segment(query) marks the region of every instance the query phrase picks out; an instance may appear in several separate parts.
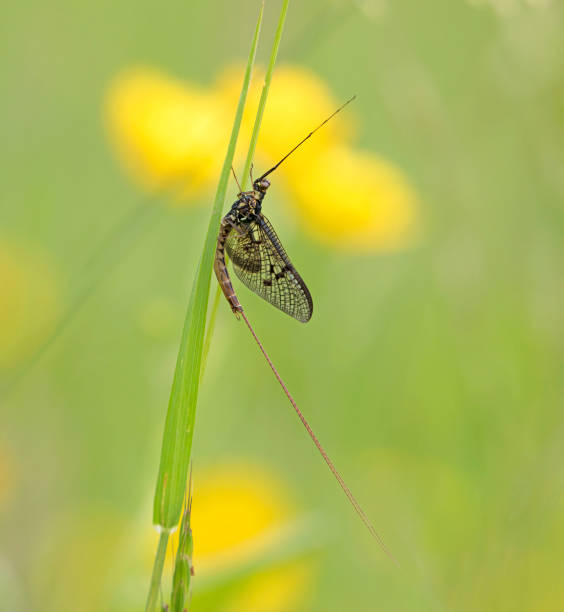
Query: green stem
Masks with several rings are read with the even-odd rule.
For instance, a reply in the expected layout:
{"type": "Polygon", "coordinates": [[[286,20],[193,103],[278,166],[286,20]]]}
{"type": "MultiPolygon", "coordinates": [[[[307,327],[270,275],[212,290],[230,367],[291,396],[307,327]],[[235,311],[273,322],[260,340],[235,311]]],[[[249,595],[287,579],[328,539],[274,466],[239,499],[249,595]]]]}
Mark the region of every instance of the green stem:
{"type": "Polygon", "coordinates": [[[169,535],[169,531],[162,531],[160,534],[157,550],[155,557],[149,592],[145,609],[145,612],[153,612],[157,604],[159,593],[162,573],[164,565],[169,535]]]}
{"type": "MultiPolygon", "coordinates": [[[[264,111],[280,43],[288,7],[289,0],[284,0],[281,11],[269,62],[257,111],[243,173],[241,180],[241,190],[245,189],[247,177],[250,176],[250,169],[255,152],[264,111]]],[[[206,362],[214,330],[217,310],[221,295],[221,291],[218,285],[214,300],[206,333],[206,337],[204,349],[204,367],[206,362]]]]}
{"type": "MultiPolygon", "coordinates": [[[[255,57],[263,12],[261,8],[257,22],[240,96],[209,222],[201,257],[193,284],[181,339],[164,429],[159,470],[153,506],[153,521],[161,530],[170,532],[177,527],[182,511],[190,460],[201,369],[204,336],[212,269],[216,241],[230,173],[255,57]]],[[[159,558],[161,541],[155,561],[152,580],[146,610],[153,612],[155,603],[155,583],[160,583],[163,568],[159,558]]]]}
{"type": "Polygon", "coordinates": [[[241,189],[245,189],[247,177],[250,176],[250,171],[256,148],[259,133],[268,95],[274,68],[276,61],[288,7],[290,0],[284,0],[279,18],[278,24],[271,52],[269,63],[265,77],[260,99],[251,137],[250,144],[241,180],[241,189]]]}

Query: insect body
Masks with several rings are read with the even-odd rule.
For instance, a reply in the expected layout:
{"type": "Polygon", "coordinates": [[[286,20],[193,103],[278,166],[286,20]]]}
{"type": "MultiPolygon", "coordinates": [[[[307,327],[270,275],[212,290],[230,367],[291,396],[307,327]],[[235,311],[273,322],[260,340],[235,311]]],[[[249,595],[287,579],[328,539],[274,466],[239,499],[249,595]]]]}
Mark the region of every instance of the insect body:
{"type": "Polygon", "coordinates": [[[271,183],[265,178],[279,167],[287,158],[319,129],[353,100],[353,96],[313,130],[274,166],[253,182],[253,190],[240,192],[236,201],[221,223],[217,244],[214,269],[222,290],[234,313],[243,312],[242,307],[234,291],[225,262],[225,250],[232,260],[235,273],[246,286],[270,303],[299,321],[306,322],[311,318],[313,307],[312,297],[305,283],[292,264],[271,224],[261,211],[263,199],[271,183]]]}
{"type": "Polygon", "coordinates": [[[353,97],[310,133],[273,167],[253,182],[253,190],[240,192],[237,199],[221,222],[214,264],[214,270],[222,290],[233,312],[241,315],[282,388],[312,440],[360,518],[391,559],[396,562],[326,452],[290,393],[246,316],[233,288],[226,264],[225,253],[230,257],[236,274],[246,286],[270,303],[299,321],[306,322],[311,318],[313,309],[312,297],[305,283],[292,264],[272,226],[261,210],[263,201],[270,184],[266,177],[275,169],[319,128],[351,101],[353,97]]]}
{"type": "Polygon", "coordinates": [[[239,193],[239,197],[221,223],[217,244],[214,269],[222,290],[234,313],[242,312],[242,307],[234,291],[225,262],[225,250],[230,257],[236,274],[245,285],[268,302],[300,321],[307,322],[311,317],[313,309],[312,297],[302,278],[293,266],[271,224],[261,211],[262,201],[271,182],[262,177],[253,182],[253,190],[239,193]]]}

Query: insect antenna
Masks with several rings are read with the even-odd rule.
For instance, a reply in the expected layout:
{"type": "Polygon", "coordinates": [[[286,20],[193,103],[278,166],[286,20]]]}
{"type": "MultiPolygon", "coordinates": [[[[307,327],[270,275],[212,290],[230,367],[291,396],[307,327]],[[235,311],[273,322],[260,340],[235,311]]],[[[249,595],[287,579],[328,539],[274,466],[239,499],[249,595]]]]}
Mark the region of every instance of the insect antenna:
{"type": "Polygon", "coordinates": [[[348,100],[343,104],[319,125],[312,131],[303,139],[287,154],[274,166],[257,179],[259,181],[266,177],[276,169],[295,151],[317,131],[338,113],[351,102],[356,98],[356,94],[348,100]]]}
{"type": "Polygon", "coordinates": [[[399,563],[387,547],[347,485],[318,439],[308,422],[296,403],[277,370],[246,316],[245,312],[241,310],[240,313],[267,362],[284,392],[309,435],[346,496],[360,518],[371,534],[389,558],[399,567],[399,563]]]}
{"type": "Polygon", "coordinates": [[[234,170],[233,166],[231,166],[231,169],[235,180],[239,190],[239,193],[242,193],[242,190],[241,185],[240,185],[234,170]]]}

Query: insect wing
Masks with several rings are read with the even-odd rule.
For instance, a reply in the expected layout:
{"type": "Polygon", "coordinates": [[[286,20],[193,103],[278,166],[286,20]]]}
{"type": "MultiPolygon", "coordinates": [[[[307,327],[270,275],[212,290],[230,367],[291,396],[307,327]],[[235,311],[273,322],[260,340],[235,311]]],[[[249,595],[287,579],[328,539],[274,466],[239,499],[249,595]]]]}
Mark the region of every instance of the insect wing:
{"type": "Polygon", "coordinates": [[[290,261],[271,224],[262,214],[258,214],[255,220],[249,224],[247,231],[242,234],[233,229],[226,240],[226,250],[232,261],[236,275],[248,288],[276,307],[302,322],[308,322],[312,315],[313,305],[311,295],[303,280],[290,261]]]}

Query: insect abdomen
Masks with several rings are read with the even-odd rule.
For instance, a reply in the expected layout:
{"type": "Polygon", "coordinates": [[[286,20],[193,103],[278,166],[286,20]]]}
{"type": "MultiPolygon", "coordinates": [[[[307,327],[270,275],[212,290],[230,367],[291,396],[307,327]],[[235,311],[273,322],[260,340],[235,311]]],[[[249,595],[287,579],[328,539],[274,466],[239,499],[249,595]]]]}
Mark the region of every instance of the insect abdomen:
{"type": "Polygon", "coordinates": [[[234,291],[227,268],[225,261],[225,243],[230,232],[233,231],[233,226],[223,219],[220,226],[220,230],[218,236],[214,265],[214,270],[221,288],[234,313],[242,312],[243,309],[234,291]]]}

